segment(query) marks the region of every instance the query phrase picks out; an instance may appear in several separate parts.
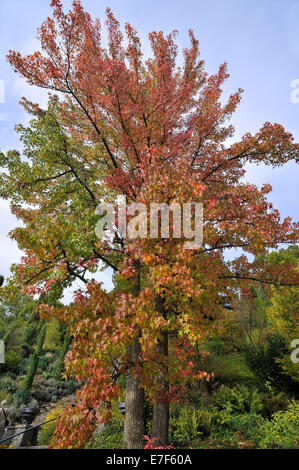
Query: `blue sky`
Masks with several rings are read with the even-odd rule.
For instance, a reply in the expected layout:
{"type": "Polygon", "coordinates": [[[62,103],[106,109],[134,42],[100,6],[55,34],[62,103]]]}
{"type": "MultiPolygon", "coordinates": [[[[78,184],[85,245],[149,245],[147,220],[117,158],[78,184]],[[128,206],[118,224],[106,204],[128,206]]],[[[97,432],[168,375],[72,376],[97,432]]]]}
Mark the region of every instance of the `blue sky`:
{"type": "MultiPolygon", "coordinates": [[[[236,129],[236,140],[245,133],[257,131],[265,121],[281,123],[299,142],[299,104],[291,101],[291,82],[299,77],[299,0],[187,0],[183,1],[171,0],[112,0],[82,0],[83,5],[93,16],[104,17],[105,8],[109,6],[122,24],[127,21],[137,29],[142,40],[145,56],[150,52],[146,33],[155,30],[163,30],[166,34],[176,28],[179,32],[178,43],[181,48],[188,44],[188,29],[192,28],[200,42],[201,57],[205,60],[207,71],[212,74],[223,61],[227,61],[230,77],[223,90],[226,96],[240,87],[244,89],[243,99],[232,121],[236,129]]],[[[50,13],[49,0],[0,0],[0,79],[5,88],[5,97],[0,89],[0,148],[3,152],[13,148],[22,149],[14,131],[15,123],[26,122],[27,117],[18,103],[20,98],[24,96],[43,105],[48,101],[45,91],[29,86],[12,72],[5,59],[8,49],[16,49],[24,53],[30,53],[37,49],[36,30],[50,13]]],[[[269,197],[283,217],[288,216],[298,220],[298,198],[297,183],[299,179],[298,167],[292,162],[276,170],[261,166],[249,167],[245,179],[259,185],[268,181],[274,188],[269,197]]],[[[10,264],[19,260],[20,253],[15,243],[7,238],[7,233],[18,224],[10,213],[8,204],[0,199],[0,273],[8,276],[10,264]]],[[[110,273],[100,274],[107,288],[111,287],[110,273]]],[[[68,8],[71,2],[64,0],[63,4],[68,8]]]]}

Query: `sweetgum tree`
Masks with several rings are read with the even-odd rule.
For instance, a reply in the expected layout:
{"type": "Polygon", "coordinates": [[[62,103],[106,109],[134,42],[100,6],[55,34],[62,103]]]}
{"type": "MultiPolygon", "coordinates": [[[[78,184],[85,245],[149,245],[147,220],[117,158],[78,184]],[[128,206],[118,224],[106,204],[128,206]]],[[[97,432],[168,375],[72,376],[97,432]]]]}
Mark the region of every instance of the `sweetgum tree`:
{"type": "Polygon", "coordinates": [[[77,396],[77,406],[67,408],[59,423],[52,444],[57,447],[82,447],[91,434],[97,421],[109,419],[111,400],[121,398],[121,389],[115,378],[120,374],[126,375],[126,402],[125,441],[128,448],[143,447],[145,397],[153,403],[152,437],[161,445],[167,445],[169,402],[176,399],[190,381],[210,378],[197,368],[194,359],[198,345],[216,328],[213,319],[222,313],[219,292],[229,295],[232,300],[249,281],[267,286],[292,284],[296,276],[292,262],[274,266],[257,257],[280,243],[295,242],[296,226],[289,218],[283,220],[265,197],[272,187],[265,185],[261,188],[242,182],[247,162],[279,166],[299,156],[299,146],[281,125],[267,122],[255,135],[246,133],[240,141],[225,146],[226,139],[233,136],[233,128],[228,122],[240,100],[241,90],[230,96],[226,103],[221,103],[221,88],[228,74],[224,63],[214,75],[208,76],[199,57],[198,42],[190,30],[190,47],[183,50],[183,65],[177,66],[176,31],[167,36],[160,32],[149,33],[152,56],[144,61],[137,32],[129,24],[125,25],[126,42],[115,16],[107,9],[108,46],[102,45],[100,20],[93,20],[78,1],[74,1],[72,9],[65,15],[60,1],[52,0],[53,16],[44,22],[38,32],[42,50],[24,57],[18,52],[10,51],[7,58],[14,69],[31,84],[53,91],[46,111],[31,103],[23,102],[34,118],[28,128],[19,127],[24,146],[25,161],[15,150],[0,158],[6,170],[1,174],[2,197],[10,199],[12,210],[25,224],[12,233],[25,255],[20,264],[14,267],[11,281],[4,289],[5,296],[24,284],[26,292],[47,294],[46,300],[61,296],[63,288],[78,277],[86,283],[86,289],[77,292],[74,304],[57,309],[47,300],[40,312],[47,317],[53,315],[71,325],[72,349],[67,358],[67,371],[86,383],[77,396]],[[101,200],[112,201],[119,195],[125,195],[128,201],[142,204],[200,202],[204,204],[204,245],[187,250],[183,236],[175,236],[172,218],[168,237],[121,239],[116,232],[109,242],[97,239],[94,232],[96,217],[93,210],[101,200]],[[100,269],[100,263],[114,268],[118,287],[111,293],[106,293],[99,282],[86,280],[86,272],[100,269]],[[243,248],[243,254],[229,263],[223,255],[227,248],[243,248]],[[255,255],[251,262],[246,253],[255,255]]]}

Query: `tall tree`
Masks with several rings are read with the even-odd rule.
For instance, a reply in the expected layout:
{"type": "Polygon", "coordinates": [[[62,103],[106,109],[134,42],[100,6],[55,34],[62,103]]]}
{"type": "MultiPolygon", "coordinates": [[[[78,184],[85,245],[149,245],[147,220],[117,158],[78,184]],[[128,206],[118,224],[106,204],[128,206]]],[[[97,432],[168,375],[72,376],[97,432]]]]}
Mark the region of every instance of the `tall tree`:
{"type": "MultiPolygon", "coordinates": [[[[213,327],[210,320],[219,313],[219,292],[225,292],[233,298],[239,288],[250,282],[269,284],[292,283],[292,263],[283,268],[249,260],[244,254],[229,263],[223,253],[228,248],[241,248],[249,254],[258,255],[281,243],[294,242],[297,227],[288,219],[281,221],[278,213],[265,198],[271,187],[265,184],[261,189],[241,181],[245,173],[244,165],[249,162],[277,166],[299,157],[299,147],[281,125],[266,123],[254,136],[247,132],[240,141],[226,146],[225,140],[233,135],[233,127],[227,124],[240,100],[241,90],[231,96],[225,104],[220,104],[221,88],[228,74],[224,63],[215,75],[207,76],[199,56],[198,42],[190,30],[191,47],[183,50],[184,64],[177,68],[176,32],[165,37],[161,31],[149,34],[153,55],[144,62],[137,33],[129,24],[125,24],[126,46],[118,22],[108,8],[107,15],[108,47],[104,48],[101,41],[100,20],[93,20],[77,0],[68,14],[63,13],[61,1],[52,0],[53,16],[45,21],[39,31],[42,50],[25,57],[12,50],[7,58],[15,70],[31,84],[45,88],[61,95],[50,100],[50,112],[44,112],[37,106],[24,103],[37,118],[30,129],[20,129],[31,166],[14,151],[1,158],[1,163],[10,170],[1,177],[3,187],[2,196],[11,199],[14,212],[26,226],[13,232],[26,256],[14,272],[14,281],[26,279],[28,292],[60,290],[77,276],[86,282],[86,292],[78,292],[74,305],[64,308],[44,307],[45,315],[53,314],[70,324],[73,337],[72,349],[68,355],[68,370],[88,382],[78,396],[77,407],[67,409],[60,422],[54,444],[61,447],[83,446],[94,426],[94,419],[108,418],[110,400],[119,396],[119,384],[111,382],[111,363],[122,373],[130,373],[130,393],[137,397],[141,389],[154,404],[153,436],[161,446],[167,444],[168,402],[176,397],[176,387],[205,374],[194,367],[192,357],[195,347],[213,327]],[[169,239],[158,233],[156,238],[118,239],[117,234],[111,243],[97,241],[90,228],[95,221],[94,208],[101,199],[111,200],[121,193],[131,202],[144,203],[148,208],[151,203],[169,203],[204,202],[204,246],[186,250],[184,237],[175,237],[171,226],[169,239]],[[85,272],[97,270],[99,260],[114,268],[122,278],[136,280],[142,272],[146,280],[137,295],[132,292],[105,293],[99,283],[86,281],[85,272]],[[43,121],[47,121],[47,131],[41,140],[43,121]],[[24,203],[35,205],[30,209],[20,207],[24,203]],[[140,353],[127,354],[131,347],[140,353]]],[[[125,418],[134,421],[141,434],[140,415],[133,406],[125,418]]],[[[140,447],[141,435],[127,441],[127,447],[140,447]]]]}
{"type": "Polygon", "coordinates": [[[35,350],[33,354],[31,355],[29,367],[25,378],[23,384],[23,389],[29,391],[31,390],[38,366],[39,360],[42,350],[46,333],[46,323],[42,320],[41,319],[39,326],[39,332],[37,340],[37,345],[35,350]]]}
{"type": "Polygon", "coordinates": [[[57,380],[61,380],[64,369],[64,364],[65,356],[69,348],[71,342],[71,338],[69,332],[69,328],[67,327],[64,334],[63,343],[58,360],[58,362],[55,371],[55,376],[57,380]]]}

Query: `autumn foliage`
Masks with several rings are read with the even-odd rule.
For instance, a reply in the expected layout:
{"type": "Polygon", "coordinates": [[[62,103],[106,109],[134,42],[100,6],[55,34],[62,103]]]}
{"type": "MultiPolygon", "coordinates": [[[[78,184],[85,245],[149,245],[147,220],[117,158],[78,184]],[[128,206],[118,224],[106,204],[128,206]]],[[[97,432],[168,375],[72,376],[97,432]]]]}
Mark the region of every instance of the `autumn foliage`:
{"type": "Polygon", "coordinates": [[[272,187],[266,184],[261,188],[243,181],[246,163],[262,163],[277,167],[293,159],[298,160],[299,146],[280,124],[266,122],[256,134],[246,133],[239,142],[225,145],[235,131],[229,121],[240,101],[242,89],[232,94],[224,104],[221,100],[222,86],[228,76],[226,63],[213,75],[208,76],[199,57],[198,42],[190,30],[190,47],[183,50],[183,63],[177,66],[176,31],[166,36],[161,31],[149,33],[152,54],[147,60],[143,59],[139,37],[131,25],[126,24],[123,32],[109,8],[106,19],[107,47],[103,45],[101,22],[91,18],[77,0],[69,12],[64,14],[60,0],[52,0],[53,17],[46,20],[38,31],[42,50],[24,57],[19,52],[9,51],[8,59],[13,69],[30,83],[52,91],[47,111],[24,100],[24,105],[33,118],[29,127],[18,126],[28,164],[15,151],[1,156],[1,162],[9,171],[1,175],[2,197],[10,199],[13,213],[25,224],[12,234],[25,254],[20,264],[14,267],[12,279],[6,290],[20,288],[31,294],[45,295],[45,300],[40,312],[45,319],[53,316],[70,325],[73,345],[67,357],[67,373],[86,383],[78,393],[76,406],[67,408],[58,425],[52,445],[60,448],[83,447],[97,422],[108,420],[111,400],[120,400],[123,393],[116,377],[129,371],[135,376],[150,401],[172,401],[193,380],[211,380],[210,376],[196,367],[197,348],[215,329],[223,310],[219,294],[224,292],[233,302],[239,291],[252,281],[266,286],[291,283],[292,264],[274,265],[260,261],[259,256],[280,243],[294,243],[298,227],[289,218],[281,220],[278,212],[266,198],[272,187]],[[153,202],[204,202],[204,243],[200,249],[184,250],[184,238],[179,238],[122,240],[116,236],[111,243],[100,241],[93,232],[96,222],[95,209],[100,200],[113,201],[119,194],[126,194],[127,200],[149,205],[153,202]],[[86,274],[96,272],[102,266],[111,267],[115,273],[115,290],[107,294],[100,283],[86,280],[86,274]],[[53,303],[75,279],[82,279],[87,289],[78,292],[71,306],[57,307],[53,303]],[[126,348],[134,339],[141,346],[138,358],[133,364],[126,348]],[[240,248],[244,251],[232,261],[226,261],[225,249],[240,248]],[[168,354],[162,353],[157,346],[167,332],[168,354]],[[164,383],[156,379],[163,376],[164,383]]]}

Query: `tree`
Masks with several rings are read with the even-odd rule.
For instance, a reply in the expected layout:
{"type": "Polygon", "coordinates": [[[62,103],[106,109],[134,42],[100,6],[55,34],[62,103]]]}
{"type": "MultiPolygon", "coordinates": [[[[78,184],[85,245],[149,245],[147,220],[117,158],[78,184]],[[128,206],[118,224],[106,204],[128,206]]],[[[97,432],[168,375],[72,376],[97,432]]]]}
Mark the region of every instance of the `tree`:
{"type": "Polygon", "coordinates": [[[142,416],[133,405],[138,398],[141,407],[144,394],[153,402],[153,436],[161,446],[167,444],[167,421],[169,401],[177,398],[177,390],[194,378],[204,377],[204,372],[196,369],[192,360],[196,345],[208,335],[214,324],[211,320],[220,312],[219,293],[225,293],[233,299],[249,281],[268,285],[293,283],[291,262],[285,267],[267,265],[255,259],[252,263],[244,254],[228,263],[223,252],[229,248],[241,248],[247,253],[259,255],[283,242],[294,242],[297,228],[289,218],[281,221],[278,213],[265,198],[271,189],[267,184],[261,188],[241,182],[246,162],[278,166],[292,159],[298,160],[299,147],[281,125],[266,123],[254,136],[247,132],[240,141],[226,146],[224,141],[233,135],[233,127],[227,124],[240,100],[241,90],[231,96],[224,105],[220,101],[222,84],[228,76],[226,64],[221,65],[217,73],[208,77],[199,58],[198,43],[190,30],[191,47],[183,51],[185,64],[179,69],[176,64],[175,32],[165,37],[161,31],[149,34],[153,57],[143,62],[139,38],[130,24],[124,25],[128,45],[123,45],[123,35],[113,14],[107,9],[108,48],[102,46],[99,20],[92,20],[77,0],[68,14],[63,13],[61,1],[52,0],[53,16],[45,21],[38,32],[43,51],[24,57],[18,52],[10,51],[8,59],[13,68],[31,84],[59,93],[60,97],[51,97],[48,112],[25,101],[25,106],[35,117],[29,129],[19,128],[31,166],[14,151],[2,156],[1,163],[10,170],[0,178],[3,186],[2,196],[11,199],[14,213],[23,221],[25,228],[20,228],[12,233],[26,254],[21,265],[15,267],[13,280],[17,284],[26,279],[27,291],[61,295],[61,290],[76,277],[86,282],[86,291],[77,293],[75,304],[64,308],[43,306],[44,315],[53,315],[69,324],[73,336],[72,349],[67,356],[67,370],[87,382],[78,395],[77,407],[68,408],[60,421],[54,444],[61,447],[82,446],[92,431],[95,421],[109,418],[109,401],[119,398],[120,386],[111,380],[111,368],[127,375],[127,429],[139,429],[139,435],[127,437],[127,447],[141,447],[142,416]],[[175,238],[171,227],[171,237],[121,239],[116,235],[110,243],[97,241],[91,228],[95,222],[94,208],[101,199],[112,201],[118,195],[125,195],[128,201],[146,204],[200,202],[204,204],[204,245],[193,250],[185,249],[183,236],[175,238]],[[107,294],[98,283],[86,281],[85,272],[97,270],[100,261],[113,268],[118,276],[139,287],[138,292],[128,289],[107,294]],[[24,203],[35,205],[30,209],[21,207],[24,203]]]}
{"type": "Polygon", "coordinates": [[[0,336],[3,340],[6,346],[10,347],[9,343],[14,343],[10,345],[15,348],[19,342],[18,337],[19,339],[20,332],[23,330],[35,307],[35,303],[29,296],[23,295],[18,295],[13,298],[7,301],[3,301],[0,305],[0,336]]]}
{"type": "Polygon", "coordinates": [[[39,331],[36,348],[30,359],[30,364],[28,369],[27,374],[24,380],[23,387],[24,390],[29,391],[31,390],[38,366],[39,359],[41,354],[44,341],[46,332],[46,324],[44,321],[40,321],[39,327],[39,331]]]}
{"type": "Polygon", "coordinates": [[[57,380],[61,380],[61,378],[64,368],[64,362],[65,356],[69,348],[71,340],[71,338],[69,334],[69,328],[66,328],[64,336],[63,343],[58,360],[58,362],[55,371],[55,376],[57,380]]]}
{"type": "MultiPolygon", "coordinates": [[[[272,287],[270,293],[270,304],[266,309],[266,316],[270,330],[282,334],[290,341],[295,338],[298,338],[299,333],[298,314],[298,292],[298,286],[294,286],[286,288],[287,287],[276,288],[272,287]]],[[[277,252],[269,253],[270,262],[282,265],[289,262],[292,260],[296,270],[298,270],[299,248],[295,245],[290,247],[287,249],[282,249],[277,252]]]]}

